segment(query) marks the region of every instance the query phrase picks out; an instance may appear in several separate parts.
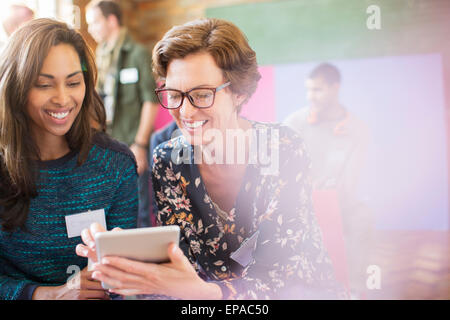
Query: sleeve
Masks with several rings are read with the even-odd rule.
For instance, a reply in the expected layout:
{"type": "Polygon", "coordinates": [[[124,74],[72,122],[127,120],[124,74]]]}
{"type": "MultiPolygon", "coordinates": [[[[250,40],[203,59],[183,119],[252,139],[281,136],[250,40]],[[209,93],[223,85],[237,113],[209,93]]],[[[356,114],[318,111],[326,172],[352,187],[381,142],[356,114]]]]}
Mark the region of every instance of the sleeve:
{"type": "Polygon", "coordinates": [[[109,230],[118,227],[124,229],[137,228],[138,202],[138,186],[137,182],[138,178],[136,165],[134,160],[132,159],[132,155],[126,155],[126,161],[120,161],[123,165],[117,169],[118,178],[117,180],[118,186],[115,192],[114,200],[106,216],[106,222],[109,230]]]}
{"type": "Polygon", "coordinates": [[[23,292],[19,295],[18,300],[32,300],[33,295],[35,290],[38,286],[37,284],[27,284],[22,291],[23,292]]]}
{"type": "Polygon", "coordinates": [[[141,101],[145,102],[149,102],[156,103],[158,102],[156,95],[154,91],[156,88],[156,84],[154,79],[152,75],[151,58],[148,52],[144,47],[139,47],[139,53],[137,56],[137,64],[139,72],[139,82],[138,84],[141,101]]]}
{"type": "Polygon", "coordinates": [[[37,286],[37,285],[28,280],[21,279],[17,279],[10,275],[12,270],[8,262],[4,257],[0,256],[0,300],[31,300],[34,290],[37,286]]]}
{"type": "Polygon", "coordinates": [[[221,287],[224,299],[334,299],[345,298],[345,290],[336,282],[331,262],[323,245],[321,232],[312,208],[311,195],[311,184],[309,176],[309,159],[304,151],[304,147],[288,146],[285,150],[280,149],[280,172],[278,176],[266,179],[263,185],[266,190],[266,202],[259,226],[259,234],[252,262],[245,269],[242,277],[215,282],[221,287]],[[290,155],[283,160],[282,153],[290,155]]]}
{"type": "MultiPolygon", "coordinates": [[[[0,246],[0,300],[31,300],[34,290],[37,286],[30,281],[25,279],[18,279],[14,277],[14,273],[16,273],[16,269],[14,267],[4,255],[0,246]]],[[[4,185],[1,183],[2,175],[0,171],[0,192],[2,192],[4,185]]],[[[0,235],[0,242],[8,241],[1,233],[0,235]]],[[[0,213],[2,213],[4,209],[0,204],[0,213]]]]}

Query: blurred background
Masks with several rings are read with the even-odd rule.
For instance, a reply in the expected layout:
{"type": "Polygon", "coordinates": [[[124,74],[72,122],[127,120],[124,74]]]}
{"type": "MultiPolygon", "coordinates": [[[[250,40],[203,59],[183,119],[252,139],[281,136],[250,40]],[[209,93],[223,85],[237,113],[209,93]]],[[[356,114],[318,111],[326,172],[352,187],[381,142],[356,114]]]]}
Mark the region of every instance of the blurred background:
{"type": "MultiPolygon", "coordinates": [[[[232,21],[246,34],[252,47],[256,51],[262,77],[256,93],[241,114],[252,120],[282,122],[290,114],[307,105],[305,80],[313,67],[322,62],[332,62],[342,74],[340,99],[345,106],[367,124],[370,134],[367,159],[358,189],[360,196],[373,212],[375,227],[373,246],[370,250],[370,264],[379,267],[380,286],[373,288],[368,284],[363,297],[369,299],[450,299],[449,226],[450,84],[450,0],[271,0],[124,0],[118,1],[124,13],[124,22],[135,39],[151,51],[154,45],[170,27],[201,17],[216,17],[232,21]]],[[[80,31],[93,49],[97,46],[87,31],[85,8],[89,0],[34,0],[19,2],[33,9],[36,17],[52,17],[69,23],[80,31]]],[[[160,128],[170,121],[170,115],[160,107],[156,128],[160,128]]],[[[0,1],[0,17],[5,14],[9,5],[18,1],[4,1],[0,1]]]]}

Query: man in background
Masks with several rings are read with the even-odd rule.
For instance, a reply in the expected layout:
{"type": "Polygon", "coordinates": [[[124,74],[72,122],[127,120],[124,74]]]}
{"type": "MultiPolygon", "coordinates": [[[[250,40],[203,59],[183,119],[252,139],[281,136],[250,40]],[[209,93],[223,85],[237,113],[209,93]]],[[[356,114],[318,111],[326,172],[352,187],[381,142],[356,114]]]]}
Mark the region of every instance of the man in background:
{"type": "Polygon", "coordinates": [[[33,19],[34,17],[34,13],[31,9],[24,5],[17,3],[18,4],[13,4],[9,6],[8,12],[6,16],[2,21],[0,29],[0,52],[1,52],[11,34],[16,30],[23,24],[33,19]]]}
{"type": "Polygon", "coordinates": [[[88,30],[98,44],[96,55],[98,74],[97,90],[104,100],[107,118],[108,133],[114,138],[129,145],[137,160],[139,179],[139,208],[138,227],[145,227],[150,225],[149,185],[149,166],[148,151],[150,137],[159,106],[154,91],[156,85],[152,76],[151,65],[151,58],[147,50],[132,39],[122,22],[122,13],[118,4],[113,1],[95,1],[88,4],[86,18],[88,25],[88,30]]]}
{"type": "Polygon", "coordinates": [[[308,106],[301,109],[290,115],[284,123],[299,133],[304,140],[312,162],[312,172],[313,188],[316,192],[326,190],[330,194],[336,196],[342,221],[344,240],[347,258],[350,290],[353,294],[360,295],[365,289],[365,276],[368,263],[372,223],[370,211],[358,197],[358,184],[361,172],[366,159],[368,143],[368,130],[366,125],[351,113],[339,102],[339,93],[341,81],[340,71],[333,65],[324,62],[312,70],[306,82],[308,106]]]}

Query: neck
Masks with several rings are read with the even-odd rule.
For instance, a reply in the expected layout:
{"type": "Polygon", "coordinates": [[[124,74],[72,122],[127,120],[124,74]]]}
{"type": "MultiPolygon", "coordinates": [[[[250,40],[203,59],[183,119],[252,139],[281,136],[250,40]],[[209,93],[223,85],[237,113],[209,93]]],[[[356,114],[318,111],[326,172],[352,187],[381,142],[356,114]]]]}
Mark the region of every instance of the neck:
{"type": "Polygon", "coordinates": [[[115,46],[116,42],[117,42],[120,35],[120,28],[116,28],[112,29],[106,41],[108,47],[112,47],[115,46]]]}
{"type": "Polygon", "coordinates": [[[53,136],[47,135],[49,136],[42,136],[38,138],[40,139],[35,139],[39,150],[40,160],[42,161],[46,161],[58,159],[62,157],[67,154],[70,150],[67,141],[64,136],[53,136]]]}
{"type": "Polygon", "coordinates": [[[312,108],[313,112],[316,112],[319,119],[325,121],[340,120],[345,113],[345,110],[343,106],[339,104],[338,100],[337,102],[331,104],[324,108],[318,109],[316,108],[312,108]]]}

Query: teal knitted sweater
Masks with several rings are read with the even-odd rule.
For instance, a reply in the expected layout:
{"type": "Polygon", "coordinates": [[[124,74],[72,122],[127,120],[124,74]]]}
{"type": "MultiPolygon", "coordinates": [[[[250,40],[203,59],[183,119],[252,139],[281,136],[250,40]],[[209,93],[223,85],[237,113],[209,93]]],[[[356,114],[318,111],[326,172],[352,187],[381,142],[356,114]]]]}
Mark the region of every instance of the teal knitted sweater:
{"type": "Polygon", "coordinates": [[[76,245],[82,242],[80,237],[68,238],[66,229],[65,216],[84,212],[91,210],[104,209],[107,227],[109,230],[115,227],[128,228],[136,228],[138,204],[137,179],[136,163],[133,155],[126,146],[102,134],[98,134],[93,139],[94,143],[84,164],[77,166],[77,152],[71,152],[60,159],[38,163],[39,175],[37,183],[38,195],[31,200],[30,209],[24,229],[8,233],[0,229],[0,299],[30,299],[36,286],[56,286],[65,284],[77,266],[81,271],[87,264],[87,259],[77,256],[75,252],[76,245]]]}

